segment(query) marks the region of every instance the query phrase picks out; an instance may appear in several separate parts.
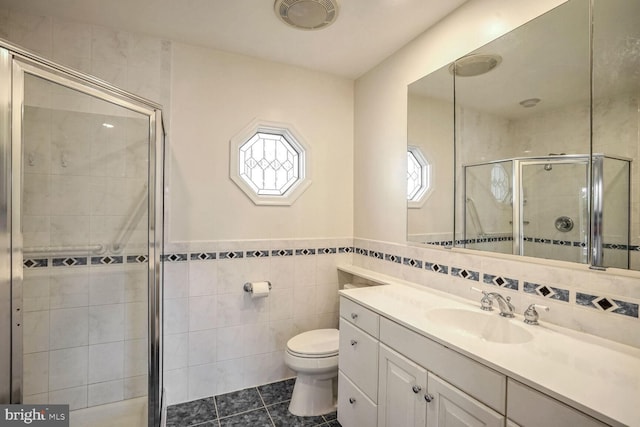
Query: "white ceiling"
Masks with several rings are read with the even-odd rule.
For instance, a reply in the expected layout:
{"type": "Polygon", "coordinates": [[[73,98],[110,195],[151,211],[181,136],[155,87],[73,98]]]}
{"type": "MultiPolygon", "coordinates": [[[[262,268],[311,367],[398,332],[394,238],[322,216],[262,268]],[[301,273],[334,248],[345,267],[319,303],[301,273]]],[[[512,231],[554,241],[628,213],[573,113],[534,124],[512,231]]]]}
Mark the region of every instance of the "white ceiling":
{"type": "Polygon", "coordinates": [[[357,78],[468,0],[339,0],[340,13],[336,22],[323,30],[311,31],[296,30],[283,24],[274,13],[272,0],[0,0],[0,7],[34,15],[45,15],[99,25],[252,56],[326,72],[352,78],[357,78]]]}

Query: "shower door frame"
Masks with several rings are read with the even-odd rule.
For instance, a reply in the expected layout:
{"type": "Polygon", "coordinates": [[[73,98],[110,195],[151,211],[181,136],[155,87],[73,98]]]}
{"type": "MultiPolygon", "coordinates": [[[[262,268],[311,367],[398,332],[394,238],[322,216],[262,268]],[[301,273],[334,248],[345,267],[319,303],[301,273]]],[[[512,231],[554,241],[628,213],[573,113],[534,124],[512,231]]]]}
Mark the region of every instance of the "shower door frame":
{"type": "Polygon", "coordinates": [[[164,131],[162,117],[162,107],[158,104],[127,92],[89,75],[68,68],[42,58],[0,39],[0,126],[0,172],[5,184],[0,189],[0,225],[0,300],[4,305],[0,309],[0,348],[0,403],[22,403],[22,297],[23,253],[21,227],[22,177],[22,116],[24,96],[24,73],[28,73],[144,115],[149,118],[148,227],[148,390],[148,426],[160,426],[163,395],[162,390],[162,296],[161,257],[163,237],[163,191],[164,131]],[[5,333],[8,329],[11,333],[7,344],[5,333]]]}
{"type": "MultiPolygon", "coordinates": [[[[572,155],[567,155],[543,157],[519,158],[513,159],[513,187],[519,190],[513,192],[513,221],[514,225],[513,230],[514,235],[513,244],[513,253],[519,255],[526,255],[524,252],[524,200],[522,197],[524,191],[522,175],[524,166],[541,165],[539,166],[565,164],[582,164],[586,167],[585,178],[587,213],[587,218],[586,223],[587,229],[585,235],[587,248],[591,247],[592,229],[592,222],[590,218],[591,202],[591,168],[590,155],[582,154],[576,154],[572,155]]],[[[587,258],[584,263],[592,263],[587,250],[587,258]]]]}

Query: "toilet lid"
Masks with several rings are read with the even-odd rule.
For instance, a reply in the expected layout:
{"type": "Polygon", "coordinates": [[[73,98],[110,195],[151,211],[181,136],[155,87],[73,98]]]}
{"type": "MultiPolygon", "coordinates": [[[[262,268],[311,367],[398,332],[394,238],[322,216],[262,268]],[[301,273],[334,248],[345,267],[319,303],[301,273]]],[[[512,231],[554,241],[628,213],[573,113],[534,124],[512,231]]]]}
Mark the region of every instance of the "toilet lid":
{"type": "Polygon", "coordinates": [[[339,331],[336,329],[319,329],[302,333],[290,339],[287,343],[287,349],[292,353],[304,356],[310,356],[323,357],[337,355],[339,344],[339,331]]]}

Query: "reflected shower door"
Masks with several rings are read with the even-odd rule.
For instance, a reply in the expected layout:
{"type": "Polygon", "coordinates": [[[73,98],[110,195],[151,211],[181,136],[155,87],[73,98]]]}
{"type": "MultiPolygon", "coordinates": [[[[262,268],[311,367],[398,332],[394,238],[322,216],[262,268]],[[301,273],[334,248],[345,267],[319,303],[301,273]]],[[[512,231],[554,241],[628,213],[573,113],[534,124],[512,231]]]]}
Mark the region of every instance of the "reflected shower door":
{"type": "Polygon", "coordinates": [[[13,167],[21,184],[13,205],[13,246],[23,248],[19,266],[22,270],[22,373],[20,394],[24,403],[70,404],[71,426],[148,425],[149,355],[149,284],[150,240],[149,203],[150,157],[153,135],[153,116],[131,108],[113,96],[101,96],[96,88],[85,87],[75,81],[22,64],[14,86],[19,96],[13,100],[14,106],[22,104],[22,116],[14,116],[14,125],[20,125],[14,136],[13,148],[20,151],[21,161],[13,167]],[[105,404],[115,405],[102,416],[94,408],[105,404]]]}
{"type": "Polygon", "coordinates": [[[512,206],[513,192],[513,173],[512,161],[497,162],[465,166],[465,185],[464,204],[465,208],[464,229],[464,247],[493,252],[509,254],[513,252],[513,239],[512,222],[513,210],[512,206]]]}
{"type": "Polygon", "coordinates": [[[586,158],[567,161],[552,160],[521,163],[521,216],[520,220],[522,237],[521,242],[521,255],[584,263],[588,262],[588,251],[587,244],[589,228],[588,171],[588,162],[586,158]]]}

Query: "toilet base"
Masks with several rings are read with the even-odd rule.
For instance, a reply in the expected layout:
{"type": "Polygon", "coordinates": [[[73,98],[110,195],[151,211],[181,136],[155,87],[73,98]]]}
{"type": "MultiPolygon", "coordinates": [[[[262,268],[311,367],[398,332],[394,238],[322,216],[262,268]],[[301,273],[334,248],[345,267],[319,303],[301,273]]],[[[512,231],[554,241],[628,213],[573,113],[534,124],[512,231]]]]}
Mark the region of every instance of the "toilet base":
{"type": "Polygon", "coordinates": [[[331,376],[325,375],[320,376],[314,375],[308,375],[299,373],[296,379],[289,407],[289,412],[297,416],[317,416],[330,413],[336,411],[336,401],[334,397],[334,384],[337,380],[337,371],[336,374],[331,376]]]}

